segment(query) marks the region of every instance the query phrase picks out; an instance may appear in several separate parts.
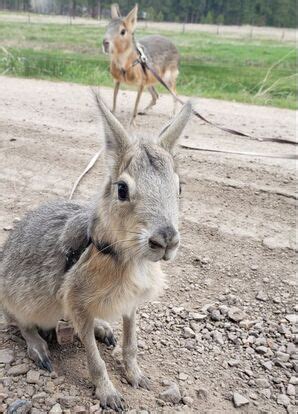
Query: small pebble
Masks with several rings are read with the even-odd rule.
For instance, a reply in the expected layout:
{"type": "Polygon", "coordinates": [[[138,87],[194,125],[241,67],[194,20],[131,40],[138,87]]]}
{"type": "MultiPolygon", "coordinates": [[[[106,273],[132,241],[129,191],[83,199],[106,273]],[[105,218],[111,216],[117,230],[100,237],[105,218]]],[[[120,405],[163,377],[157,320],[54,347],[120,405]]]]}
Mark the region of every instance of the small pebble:
{"type": "Polygon", "coordinates": [[[264,302],[268,300],[268,298],[267,294],[263,291],[259,291],[256,296],[256,299],[264,302]]]}
{"type": "Polygon", "coordinates": [[[172,383],[168,388],[159,394],[159,399],[160,399],[165,402],[169,402],[173,404],[178,404],[181,400],[181,394],[178,386],[176,383],[172,383]]]}
{"type": "Polygon", "coordinates": [[[186,381],[188,379],[188,375],[184,373],[179,373],[178,378],[179,380],[186,381]]]}
{"type": "Polygon", "coordinates": [[[10,376],[16,376],[26,374],[29,370],[29,365],[25,363],[22,364],[13,366],[9,369],[7,374],[10,376]]]}
{"type": "Polygon", "coordinates": [[[245,319],[246,315],[242,310],[236,307],[231,307],[229,311],[228,310],[228,315],[231,320],[235,322],[239,322],[244,319],[245,319]]]}
{"type": "Polygon", "coordinates": [[[57,403],[53,406],[52,407],[49,412],[49,414],[62,414],[62,409],[59,403],[57,403]]]}
{"type": "Polygon", "coordinates": [[[27,383],[32,384],[38,384],[40,379],[40,373],[37,371],[31,370],[27,372],[27,383]]]}
{"type": "Polygon", "coordinates": [[[288,396],[284,394],[279,394],[277,398],[277,404],[285,406],[288,406],[290,404],[290,400],[288,396]]]}
{"type": "Polygon", "coordinates": [[[241,407],[241,406],[249,404],[249,400],[243,396],[239,393],[238,392],[234,392],[233,397],[233,401],[236,408],[241,407]]]}
{"type": "Polygon", "coordinates": [[[10,364],[11,363],[15,360],[14,353],[11,349],[3,349],[1,350],[0,351],[0,363],[6,364],[10,364]]]}

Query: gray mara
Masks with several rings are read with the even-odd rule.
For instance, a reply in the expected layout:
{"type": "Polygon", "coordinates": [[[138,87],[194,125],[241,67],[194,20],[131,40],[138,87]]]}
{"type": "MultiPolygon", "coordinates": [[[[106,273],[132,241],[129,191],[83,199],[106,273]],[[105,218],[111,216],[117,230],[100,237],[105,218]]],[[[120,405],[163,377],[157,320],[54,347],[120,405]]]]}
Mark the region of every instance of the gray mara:
{"type": "Polygon", "coordinates": [[[137,364],[136,307],[160,293],[164,283],[164,276],[160,267],[160,260],[170,260],[175,256],[179,243],[178,220],[179,180],[176,162],[173,155],[173,147],[191,115],[191,106],[188,102],[180,112],[162,131],[159,136],[148,139],[130,137],[99,97],[95,97],[103,119],[105,135],[105,156],[107,169],[106,180],[102,185],[97,199],[88,205],[80,205],[74,202],[58,201],[50,202],[27,214],[16,226],[4,246],[0,272],[0,301],[9,322],[17,325],[26,341],[29,356],[42,368],[52,370],[47,343],[39,334],[39,330],[49,330],[55,328],[58,321],[63,318],[72,322],[75,329],[85,347],[90,375],[102,407],[110,407],[116,410],[123,410],[123,400],[109,378],[105,364],[100,355],[95,336],[113,343],[113,334],[105,320],[123,317],[123,358],[128,382],[135,387],[149,388],[148,380],[137,364]]]}
{"type": "MultiPolygon", "coordinates": [[[[137,21],[138,6],[136,5],[126,17],[122,18],[117,5],[113,4],[111,7],[111,15],[112,19],[107,27],[103,41],[103,46],[104,52],[110,54],[110,71],[115,81],[113,105],[113,113],[116,109],[116,102],[119,89],[121,83],[125,83],[137,86],[138,90],[131,123],[135,124],[135,119],[137,115],[138,105],[144,88],[147,87],[152,97],[150,104],[145,108],[144,113],[157,103],[158,93],[153,86],[158,82],[154,75],[148,70],[144,71],[141,65],[138,61],[139,55],[134,37],[134,33],[137,21]]],[[[176,79],[179,73],[179,54],[177,48],[170,40],[163,36],[156,35],[152,35],[141,38],[138,43],[142,48],[151,65],[168,86],[172,92],[176,93],[176,79]]],[[[174,99],[174,107],[173,112],[175,114],[176,102],[174,99]]]]}

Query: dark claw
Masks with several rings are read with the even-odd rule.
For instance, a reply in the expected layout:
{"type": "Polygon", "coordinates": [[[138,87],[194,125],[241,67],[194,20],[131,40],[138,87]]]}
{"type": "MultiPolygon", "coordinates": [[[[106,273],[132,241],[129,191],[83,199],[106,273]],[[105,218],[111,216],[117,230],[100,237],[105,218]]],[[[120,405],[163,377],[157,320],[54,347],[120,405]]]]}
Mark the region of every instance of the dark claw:
{"type": "Polygon", "coordinates": [[[117,412],[123,412],[125,409],[124,405],[120,402],[119,406],[118,404],[112,404],[111,407],[113,409],[117,412]]]}
{"type": "Polygon", "coordinates": [[[126,408],[125,405],[123,397],[121,395],[120,399],[121,400],[117,403],[113,401],[112,402],[100,403],[100,405],[103,410],[107,409],[112,409],[117,412],[124,412],[126,408]]]}
{"type": "Polygon", "coordinates": [[[112,335],[110,339],[110,342],[113,347],[116,347],[117,343],[117,338],[116,340],[115,336],[112,335]]]}
{"type": "Polygon", "coordinates": [[[44,359],[39,361],[38,365],[40,368],[48,371],[51,372],[53,371],[53,369],[50,359],[48,357],[44,357],[44,359]]]}
{"type": "Polygon", "coordinates": [[[106,335],[104,338],[104,343],[108,346],[110,346],[110,341],[108,337],[106,335]]]}
{"type": "Polygon", "coordinates": [[[115,335],[111,335],[109,336],[105,336],[104,338],[104,342],[108,347],[111,346],[115,347],[117,342],[115,337],[113,336],[115,335]]]}

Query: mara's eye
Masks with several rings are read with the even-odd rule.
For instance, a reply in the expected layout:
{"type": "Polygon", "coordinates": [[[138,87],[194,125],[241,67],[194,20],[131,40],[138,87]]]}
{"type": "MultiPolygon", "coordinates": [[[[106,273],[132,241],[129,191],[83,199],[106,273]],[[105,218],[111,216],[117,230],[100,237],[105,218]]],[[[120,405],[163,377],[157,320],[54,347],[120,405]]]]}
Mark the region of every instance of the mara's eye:
{"type": "Polygon", "coordinates": [[[122,29],[120,33],[123,37],[126,33],[126,30],[124,29],[122,29]]]}
{"type": "Polygon", "coordinates": [[[128,201],[129,199],[129,192],[128,185],[123,181],[121,181],[117,183],[118,189],[118,199],[121,201],[128,201]]]}
{"type": "Polygon", "coordinates": [[[181,195],[182,191],[182,186],[180,182],[179,184],[179,195],[181,195]]]}

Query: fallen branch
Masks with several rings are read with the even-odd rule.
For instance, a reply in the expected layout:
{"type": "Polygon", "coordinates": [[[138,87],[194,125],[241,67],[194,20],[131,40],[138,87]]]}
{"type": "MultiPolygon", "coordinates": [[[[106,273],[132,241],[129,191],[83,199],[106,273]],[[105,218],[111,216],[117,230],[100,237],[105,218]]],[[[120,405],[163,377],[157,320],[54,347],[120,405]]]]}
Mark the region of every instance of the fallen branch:
{"type": "Polygon", "coordinates": [[[102,153],[102,149],[96,153],[92,158],[85,169],[82,173],[78,178],[75,183],[70,194],[69,199],[70,201],[79,183],[84,176],[84,175],[88,173],[95,163],[101,154],[102,153]]]}
{"type": "Polygon", "coordinates": [[[295,152],[295,154],[286,154],[276,155],[272,154],[244,152],[216,149],[204,148],[187,146],[189,145],[180,144],[181,148],[199,151],[205,152],[218,153],[230,154],[247,156],[256,157],[274,158],[281,159],[288,159],[297,160],[298,156],[295,152]]]}

